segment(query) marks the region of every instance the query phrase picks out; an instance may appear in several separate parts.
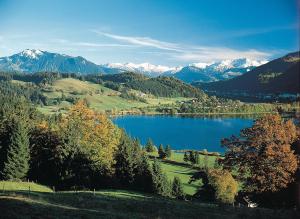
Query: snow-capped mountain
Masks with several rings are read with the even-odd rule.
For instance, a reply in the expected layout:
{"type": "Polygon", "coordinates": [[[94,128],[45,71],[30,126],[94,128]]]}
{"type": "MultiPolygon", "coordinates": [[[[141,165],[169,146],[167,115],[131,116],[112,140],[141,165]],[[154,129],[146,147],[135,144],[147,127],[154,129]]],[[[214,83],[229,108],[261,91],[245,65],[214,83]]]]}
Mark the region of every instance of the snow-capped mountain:
{"type": "Polygon", "coordinates": [[[179,71],[174,74],[174,78],[175,77],[184,81],[189,82],[199,81],[202,82],[209,82],[223,80],[232,78],[240,75],[251,70],[256,67],[261,65],[267,63],[267,61],[262,61],[252,60],[245,58],[240,58],[242,59],[225,60],[217,62],[209,63],[194,63],[187,66],[183,68],[179,71]]]}
{"type": "Polygon", "coordinates": [[[152,77],[156,77],[161,75],[172,76],[187,82],[195,82],[193,81],[208,82],[229,79],[249,71],[258,66],[266,63],[268,61],[262,61],[252,60],[244,58],[231,60],[225,60],[217,62],[207,63],[193,63],[183,67],[182,66],[172,67],[160,65],[155,65],[148,63],[134,64],[136,63],[111,63],[99,65],[89,61],[80,56],[76,57],[44,51],[32,49],[27,49],[15,55],[0,58],[0,71],[15,71],[29,73],[48,71],[54,72],[87,74],[92,73],[115,74],[129,71],[143,74],[152,77]]]}
{"type": "Polygon", "coordinates": [[[75,73],[97,73],[101,71],[101,67],[87,60],[80,56],[76,57],[54,53],[39,50],[31,49],[33,50],[27,49],[19,53],[8,57],[0,58],[0,70],[5,71],[16,71],[30,73],[46,71],[56,72],[75,73]]]}
{"type": "Polygon", "coordinates": [[[102,67],[118,69],[125,71],[128,71],[140,73],[147,75],[151,77],[155,77],[166,73],[174,73],[182,69],[182,67],[181,66],[177,67],[171,67],[160,65],[155,65],[148,63],[134,64],[136,63],[124,63],[126,64],[118,63],[107,63],[109,64],[101,65],[102,67]]]}

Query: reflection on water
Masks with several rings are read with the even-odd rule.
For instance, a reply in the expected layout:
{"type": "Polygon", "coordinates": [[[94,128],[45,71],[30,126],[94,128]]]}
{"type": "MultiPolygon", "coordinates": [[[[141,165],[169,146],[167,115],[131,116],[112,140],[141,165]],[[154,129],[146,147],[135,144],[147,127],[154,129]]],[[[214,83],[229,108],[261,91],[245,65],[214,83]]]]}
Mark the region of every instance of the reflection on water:
{"type": "Polygon", "coordinates": [[[201,150],[206,149],[209,151],[223,152],[224,150],[220,144],[221,139],[233,135],[238,135],[241,129],[249,127],[253,124],[253,118],[233,117],[179,117],[165,116],[127,115],[129,116],[116,117],[112,119],[118,126],[123,128],[133,137],[137,137],[141,140],[141,144],[145,144],[148,138],[152,139],[156,145],[161,144],[170,144],[173,149],[192,149],[201,150]]]}

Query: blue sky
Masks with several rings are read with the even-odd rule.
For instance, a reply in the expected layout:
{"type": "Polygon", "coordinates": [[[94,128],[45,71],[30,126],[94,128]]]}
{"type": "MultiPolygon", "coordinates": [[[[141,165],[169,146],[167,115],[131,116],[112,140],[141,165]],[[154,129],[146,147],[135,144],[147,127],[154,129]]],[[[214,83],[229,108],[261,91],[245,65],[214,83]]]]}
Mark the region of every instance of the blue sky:
{"type": "Polygon", "coordinates": [[[271,59],[299,49],[299,7],[296,0],[198,0],[117,0],[48,0],[0,0],[0,56],[7,56],[21,51],[27,48],[38,49],[78,56],[82,56],[96,63],[119,62],[132,62],[137,63],[146,62],[170,66],[183,65],[194,62],[209,62],[224,59],[244,57],[256,59],[271,59]]]}

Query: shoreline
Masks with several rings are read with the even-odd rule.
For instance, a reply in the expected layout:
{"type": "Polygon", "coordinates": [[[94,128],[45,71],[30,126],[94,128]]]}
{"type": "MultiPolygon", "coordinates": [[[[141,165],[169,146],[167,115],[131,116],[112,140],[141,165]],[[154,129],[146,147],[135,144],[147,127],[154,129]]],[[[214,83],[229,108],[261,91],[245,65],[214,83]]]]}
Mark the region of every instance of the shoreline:
{"type": "Polygon", "coordinates": [[[167,113],[151,112],[144,113],[125,111],[124,113],[124,111],[120,113],[108,114],[110,117],[127,116],[141,115],[148,116],[179,116],[177,117],[184,116],[189,116],[193,117],[202,116],[224,116],[229,115],[227,116],[244,115],[260,115],[278,113],[276,112],[252,112],[242,113],[244,112],[239,113],[235,112],[217,113],[177,113],[171,114],[167,113]]]}

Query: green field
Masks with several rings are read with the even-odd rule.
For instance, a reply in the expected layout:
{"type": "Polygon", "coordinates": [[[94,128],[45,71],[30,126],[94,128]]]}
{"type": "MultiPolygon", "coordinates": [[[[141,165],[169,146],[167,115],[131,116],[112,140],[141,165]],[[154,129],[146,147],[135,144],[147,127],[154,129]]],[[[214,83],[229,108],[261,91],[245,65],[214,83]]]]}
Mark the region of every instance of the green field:
{"type": "MultiPolygon", "coordinates": [[[[201,165],[200,163],[200,166],[193,166],[188,163],[183,161],[183,158],[184,154],[182,153],[175,153],[173,152],[170,158],[162,160],[159,160],[161,164],[163,170],[166,174],[169,180],[173,180],[175,176],[179,177],[180,178],[182,183],[183,183],[184,192],[189,195],[194,195],[197,190],[201,185],[201,181],[195,182],[189,184],[190,177],[194,174],[201,165]]],[[[213,167],[215,162],[215,157],[213,156],[208,156],[208,165],[209,167],[213,167]]],[[[148,154],[153,157],[158,157],[157,151],[152,153],[148,154]]],[[[200,155],[200,162],[203,162],[204,155],[200,155]]]]}
{"type": "Polygon", "coordinates": [[[16,182],[0,181],[0,190],[3,191],[25,191],[46,192],[53,192],[51,189],[45,186],[30,182],[16,182]]]}
{"type": "Polygon", "coordinates": [[[185,167],[177,165],[161,162],[161,165],[163,170],[166,174],[169,180],[173,180],[175,176],[179,177],[183,185],[184,191],[184,192],[189,195],[194,195],[197,190],[201,185],[200,182],[194,182],[190,184],[188,183],[190,179],[191,176],[196,172],[198,172],[194,169],[189,167],[185,167]]]}
{"type": "Polygon", "coordinates": [[[1,185],[5,184],[9,190],[0,190],[0,208],[1,206],[0,218],[10,219],[11,218],[68,218],[162,218],[255,218],[298,218],[300,214],[292,210],[283,210],[277,211],[258,208],[254,209],[246,208],[236,208],[229,206],[223,206],[219,207],[213,204],[208,204],[192,201],[180,201],[147,194],[123,190],[102,190],[94,192],[90,191],[76,192],[53,192],[47,188],[39,185],[24,183],[1,182],[1,185]],[[31,194],[14,186],[20,186],[25,188],[31,186],[31,194]]]}
{"type": "MultiPolygon", "coordinates": [[[[174,98],[154,97],[150,95],[145,95],[144,99],[148,102],[143,102],[131,100],[120,97],[120,92],[107,88],[102,85],[70,78],[65,78],[57,80],[51,85],[47,85],[43,90],[43,94],[51,100],[52,99],[61,98],[63,94],[67,98],[76,98],[81,99],[85,98],[92,109],[103,112],[108,110],[116,112],[123,111],[139,111],[140,108],[153,107],[164,104],[174,104],[178,101],[186,100],[189,98],[180,98],[182,97],[174,98]]],[[[63,112],[67,109],[73,104],[67,101],[61,101],[63,102],[54,105],[39,107],[38,108],[41,112],[46,113],[63,112]]],[[[134,90],[131,92],[139,92],[134,90]]]]}

